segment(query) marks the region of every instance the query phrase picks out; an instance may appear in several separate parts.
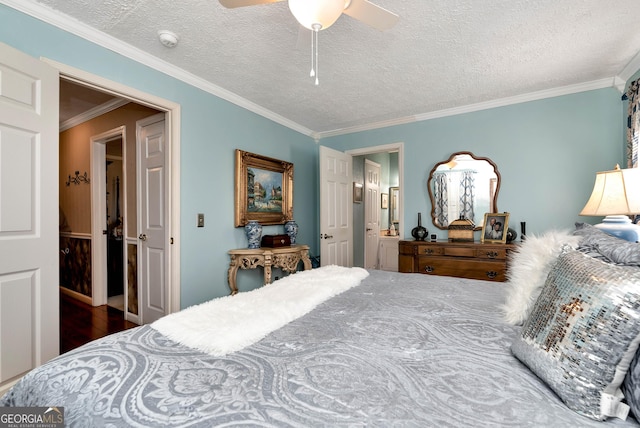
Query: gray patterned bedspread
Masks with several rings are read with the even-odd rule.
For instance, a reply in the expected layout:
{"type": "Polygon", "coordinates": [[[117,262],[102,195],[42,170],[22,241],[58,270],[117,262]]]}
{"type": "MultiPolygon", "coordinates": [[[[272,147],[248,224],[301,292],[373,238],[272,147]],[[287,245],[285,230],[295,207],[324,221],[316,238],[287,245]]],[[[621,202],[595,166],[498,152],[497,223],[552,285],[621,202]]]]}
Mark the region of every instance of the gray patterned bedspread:
{"type": "Polygon", "coordinates": [[[257,426],[264,427],[407,427],[479,426],[506,427],[635,426],[635,420],[596,422],[568,410],[542,382],[512,356],[509,348],[517,329],[502,322],[498,305],[503,301],[503,284],[455,278],[373,271],[363,283],[318,306],[314,311],[278,330],[252,346],[221,358],[200,353],[168,340],[147,325],[103,338],[63,355],[26,375],[3,399],[2,406],[63,406],[68,426],[165,427],[257,426]]]}

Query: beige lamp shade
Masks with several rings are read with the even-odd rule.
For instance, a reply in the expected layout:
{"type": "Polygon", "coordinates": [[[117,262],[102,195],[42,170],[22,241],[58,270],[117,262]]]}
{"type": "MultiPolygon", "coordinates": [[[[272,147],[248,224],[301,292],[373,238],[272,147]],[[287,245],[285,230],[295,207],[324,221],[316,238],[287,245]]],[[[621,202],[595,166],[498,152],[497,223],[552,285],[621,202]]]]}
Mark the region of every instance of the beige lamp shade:
{"type": "Polygon", "coordinates": [[[593,191],[590,198],[579,215],[590,216],[627,215],[640,214],[640,168],[620,169],[617,164],[614,170],[599,172],[597,173],[593,191]]]}

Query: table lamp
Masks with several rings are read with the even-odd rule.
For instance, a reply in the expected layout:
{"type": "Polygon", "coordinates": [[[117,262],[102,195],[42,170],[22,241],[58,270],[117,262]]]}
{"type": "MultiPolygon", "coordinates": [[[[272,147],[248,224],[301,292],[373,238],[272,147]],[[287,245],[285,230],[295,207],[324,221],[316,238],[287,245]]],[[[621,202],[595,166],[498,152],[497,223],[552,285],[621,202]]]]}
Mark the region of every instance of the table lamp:
{"type": "Polygon", "coordinates": [[[615,170],[597,172],[593,191],[586,205],[580,213],[581,216],[606,216],[601,224],[594,225],[601,230],[622,239],[634,242],[640,242],[640,226],[631,222],[629,216],[640,213],[640,168],[621,169],[617,164],[615,170]]]}

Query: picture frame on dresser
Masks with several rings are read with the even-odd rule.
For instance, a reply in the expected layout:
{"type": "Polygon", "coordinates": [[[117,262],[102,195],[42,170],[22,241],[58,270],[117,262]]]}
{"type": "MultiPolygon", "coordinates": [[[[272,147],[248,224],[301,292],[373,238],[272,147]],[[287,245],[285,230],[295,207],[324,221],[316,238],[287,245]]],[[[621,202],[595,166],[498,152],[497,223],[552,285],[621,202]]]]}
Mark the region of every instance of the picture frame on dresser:
{"type": "Polygon", "coordinates": [[[243,227],[250,221],[254,220],[263,225],[270,225],[283,224],[293,218],[293,181],[294,167],[293,163],[272,158],[236,149],[235,154],[236,159],[235,194],[235,204],[234,217],[235,227],[243,227]]]}
{"type": "Polygon", "coordinates": [[[506,243],[507,234],[509,218],[509,213],[505,212],[506,213],[485,213],[481,234],[481,243],[506,243]]]}

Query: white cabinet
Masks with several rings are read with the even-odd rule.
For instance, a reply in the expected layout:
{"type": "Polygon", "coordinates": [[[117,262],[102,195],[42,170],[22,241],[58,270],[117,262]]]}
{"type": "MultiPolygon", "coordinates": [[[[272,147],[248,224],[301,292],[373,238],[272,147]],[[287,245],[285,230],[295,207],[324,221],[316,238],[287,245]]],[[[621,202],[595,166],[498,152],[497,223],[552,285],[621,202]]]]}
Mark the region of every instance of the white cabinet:
{"type": "Polygon", "coordinates": [[[379,240],[378,257],[378,265],[380,270],[398,272],[398,253],[399,236],[380,236],[379,240]]]}

